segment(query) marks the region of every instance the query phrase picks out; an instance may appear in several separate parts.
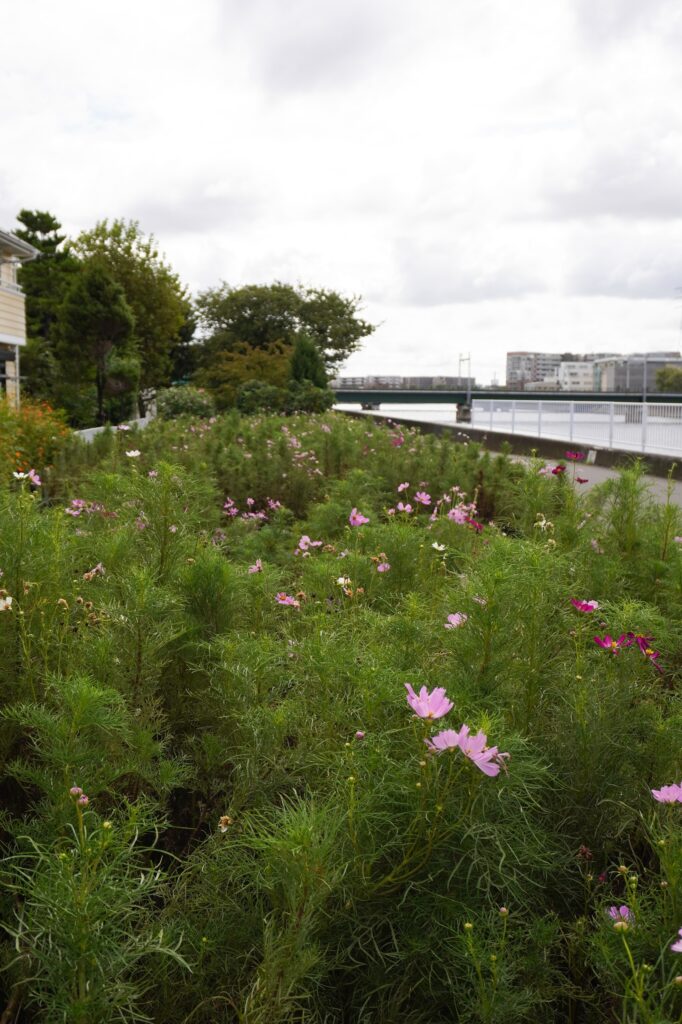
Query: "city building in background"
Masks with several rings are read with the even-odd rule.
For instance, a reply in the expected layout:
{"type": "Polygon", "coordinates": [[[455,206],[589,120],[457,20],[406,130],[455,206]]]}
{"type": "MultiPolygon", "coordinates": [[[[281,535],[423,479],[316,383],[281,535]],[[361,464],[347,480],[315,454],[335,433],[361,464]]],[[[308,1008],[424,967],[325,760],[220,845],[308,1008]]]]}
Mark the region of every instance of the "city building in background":
{"type": "Polygon", "coordinates": [[[595,391],[629,393],[627,392],[652,393],[657,391],[656,379],[658,372],[668,366],[682,367],[682,359],[680,351],[672,352],[652,352],[604,357],[595,359],[595,391]]]}
{"type": "Polygon", "coordinates": [[[557,353],[548,353],[521,351],[507,352],[506,373],[506,387],[511,390],[524,390],[526,384],[543,382],[547,378],[551,378],[561,362],[562,356],[557,353]]]}
{"type": "Polygon", "coordinates": [[[34,259],[39,251],[29,244],[9,233],[0,230],[0,392],[4,392],[12,405],[18,408],[20,399],[20,348],[26,344],[25,298],[17,280],[17,270],[21,263],[34,259]]]}

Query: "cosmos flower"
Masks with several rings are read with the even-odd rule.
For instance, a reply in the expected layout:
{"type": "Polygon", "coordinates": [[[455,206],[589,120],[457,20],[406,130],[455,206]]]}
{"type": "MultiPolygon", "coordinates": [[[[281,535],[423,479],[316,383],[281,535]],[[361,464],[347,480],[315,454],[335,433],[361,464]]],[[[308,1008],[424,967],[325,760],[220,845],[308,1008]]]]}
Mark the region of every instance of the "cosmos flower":
{"type": "Polygon", "coordinates": [[[283,592],[276,593],[275,599],[278,604],[285,606],[290,606],[296,608],[300,608],[300,602],[295,598],[283,592]]]}
{"type": "Polygon", "coordinates": [[[446,629],[454,629],[460,627],[469,619],[467,613],[457,612],[456,613],[447,615],[447,622],[444,624],[446,629]]]}
{"type": "Polygon", "coordinates": [[[662,786],[660,790],[651,790],[652,795],[656,801],[663,803],[682,803],[682,783],[662,786]]]}
{"type": "Polygon", "coordinates": [[[622,647],[629,646],[626,634],[622,634],[617,640],[607,634],[602,638],[596,636],[593,638],[595,643],[605,649],[611,650],[616,655],[622,647]]]}
{"type": "Polygon", "coordinates": [[[571,603],[576,609],[582,612],[589,613],[596,611],[599,607],[598,601],[590,600],[581,600],[572,598],[571,603]]]}
{"type": "Polygon", "coordinates": [[[132,449],[134,450],[126,450],[125,455],[130,458],[138,458],[141,454],[141,450],[132,449]]]}
{"type": "Polygon", "coordinates": [[[354,527],[363,525],[369,523],[370,520],[359,512],[357,508],[354,507],[351,512],[349,516],[349,521],[350,525],[354,527]]]}
{"type": "Polygon", "coordinates": [[[253,574],[262,572],[263,570],[262,562],[260,558],[257,558],[254,564],[250,565],[248,568],[248,573],[253,574]]]}
{"type": "Polygon", "coordinates": [[[407,699],[409,705],[418,717],[428,719],[436,719],[442,717],[450,711],[454,705],[446,696],[445,688],[438,687],[429,693],[426,687],[422,686],[418,695],[410,684],[406,683],[407,699]]]}

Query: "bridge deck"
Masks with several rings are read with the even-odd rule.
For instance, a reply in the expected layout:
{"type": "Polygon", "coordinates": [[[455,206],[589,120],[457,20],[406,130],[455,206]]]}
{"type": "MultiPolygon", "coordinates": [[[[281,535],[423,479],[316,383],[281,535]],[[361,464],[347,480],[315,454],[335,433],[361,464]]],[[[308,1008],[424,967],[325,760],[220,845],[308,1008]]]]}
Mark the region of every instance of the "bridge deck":
{"type": "Polygon", "coordinates": [[[436,404],[465,405],[474,400],[515,401],[529,402],[534,401],[584,402],[589,403],[637,403],[645,400],[650,403],[682,404],[682,394],[648,393],[645,398],[642,393],[578,392],[514,392],[502,390],[467,391],[379,389],[368,390],[352,389],[334,389],[336,403],[369,405],[388,404],[436,404]]]}

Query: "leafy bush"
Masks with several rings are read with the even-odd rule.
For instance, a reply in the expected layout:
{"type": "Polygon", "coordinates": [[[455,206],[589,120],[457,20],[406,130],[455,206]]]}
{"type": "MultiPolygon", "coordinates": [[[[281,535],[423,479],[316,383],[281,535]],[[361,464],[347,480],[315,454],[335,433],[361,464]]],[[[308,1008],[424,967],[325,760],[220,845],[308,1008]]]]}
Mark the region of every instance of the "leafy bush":
{"type": "Polygon", "coordinates": [[[181,415],[195,416],[199,418],[208,418],[214,414],[215,410],[212,398],[202,389],[187,385],[160,390],[157,394],[156,402],[158,415],[163,419],[173,419],[181,415]]]}

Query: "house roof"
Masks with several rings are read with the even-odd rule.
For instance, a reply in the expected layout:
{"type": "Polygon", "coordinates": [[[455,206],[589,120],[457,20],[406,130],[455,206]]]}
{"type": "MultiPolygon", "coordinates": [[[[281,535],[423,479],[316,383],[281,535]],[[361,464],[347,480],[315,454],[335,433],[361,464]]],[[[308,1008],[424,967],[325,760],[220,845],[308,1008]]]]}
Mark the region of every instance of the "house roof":
{"type": "Polygon", "coordinates": [[[22,261],[29,261],[35,258],[39,255],[39,250],[28,243],[8,232],[0,230],[0,251],[8,251],[22,261]]]}

